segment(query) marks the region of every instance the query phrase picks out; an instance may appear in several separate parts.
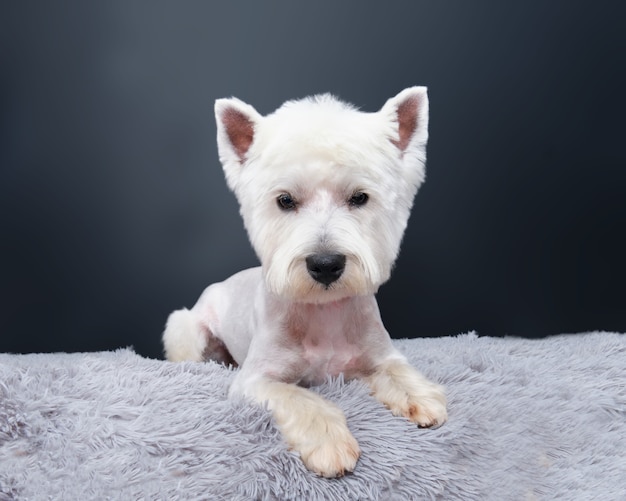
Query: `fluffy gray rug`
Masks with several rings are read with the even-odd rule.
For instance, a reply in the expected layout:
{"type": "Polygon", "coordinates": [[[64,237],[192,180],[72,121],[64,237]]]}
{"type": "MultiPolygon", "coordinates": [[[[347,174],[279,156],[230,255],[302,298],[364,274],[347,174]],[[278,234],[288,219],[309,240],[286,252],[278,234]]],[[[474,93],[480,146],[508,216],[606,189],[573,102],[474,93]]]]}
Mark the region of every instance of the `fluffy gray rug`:
{"type": "Polygon", "coordinates": [[[101,499],[322,500],[416,500],[420,499],[489,500],[559,499],[576,500],[626,500],[626,335],[595,333],[535,340],[479,338],[472,334],[452,338],[404,340],[395,342],[413,364],[448,388],[450,421],[438,430],[421,430],[401,418],[394,417],[369,395],[362,383],[333,380],[315,390],[344,408],[350,427],[361,446],[362,456],[354,473],[339,479],[320,479],[306,470],[297,457],[284,446],[268,412],[243,402],[228,402],[225,394],[234,372],[216,364],[172,363],[142,358],[129,350],[87,354],[0,355],[0,499],[52,499],[75,500],[101,499]]]}

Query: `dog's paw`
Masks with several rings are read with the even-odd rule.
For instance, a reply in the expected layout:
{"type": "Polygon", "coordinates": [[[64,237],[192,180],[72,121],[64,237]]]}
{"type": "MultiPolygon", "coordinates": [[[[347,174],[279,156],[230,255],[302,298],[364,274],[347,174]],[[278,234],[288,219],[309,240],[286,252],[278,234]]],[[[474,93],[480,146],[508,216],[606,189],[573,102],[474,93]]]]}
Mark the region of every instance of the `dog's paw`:
{"type": "Polygon", "coordinates": [[[291,384],[262,380],[254,386],[254,396],[261,402],[266,402],[289,447],[299,454],[306,467],[318,475],[325,477],[338,477],[354,470],[360,454],[359,445],[348,429],[345,416],[339,407],[308,390],[291,384]]]}
{"type": "Polygon", "coordinates": [[[396,414],[402,415],[423,428],[440,426],[446,422],[448,417],[447,412],[445,394],[442,387],[432,384],[432,387],[425,392],[418,395],[408,395],[406,399],[406,403],[402,402],[397,408],[391,410],[396,414]]]}
{"type": "Polygon", "coordinates": [[[306,467],[317,474],[324,477],[338,477],[354,470],[360,454],[359,445],[349,430],[343,412],[335,405],[307,392],[307,397],[312,397],[320,400],[313,406],[309,406],[307,412],[301,413],[307,406],[304,398],[299,402],[303,404],[300,410],[291,409],[291,418],[283,422],[282,431],[291,448],[299,453],[306,467]]]}
{"type": "Polygon", "coordinates": [[[409,365],[401,361],[387,364],[367,379],[375,397],[391,410],[393,414],[405,417],[421,427],[428,427],[439,426],[446,422],[447,418],[446,399],[444,388],[430,381],[409,365]]]}
{"type": "Polygon", "coordinates": [[[346,427],[345,429],[317,437],[307,437],[307,440],[293,446],[300,454],[303,462],[308,469],[321,476],[330,478],[343,476],[345,473],[352,472],[355,468],[360,455],[360,450],[357,442],[346,427]]]}

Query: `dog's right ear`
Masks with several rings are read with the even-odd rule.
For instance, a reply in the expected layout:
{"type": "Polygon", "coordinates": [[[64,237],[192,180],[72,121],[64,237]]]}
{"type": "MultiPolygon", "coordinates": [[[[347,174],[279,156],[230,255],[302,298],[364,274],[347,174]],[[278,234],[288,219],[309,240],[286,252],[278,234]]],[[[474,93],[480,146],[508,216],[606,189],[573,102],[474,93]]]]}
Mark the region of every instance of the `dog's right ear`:
{"type": "Polygon", "coordinates": [[[255,132],[257,126],[262,117],[253,107],[236,98],[215,100],[215,111],[217,127],[217,141],[220,160],[224,166],[235,162],[240,165],[246,160],[248,152],[254,140],[255,132]]]}

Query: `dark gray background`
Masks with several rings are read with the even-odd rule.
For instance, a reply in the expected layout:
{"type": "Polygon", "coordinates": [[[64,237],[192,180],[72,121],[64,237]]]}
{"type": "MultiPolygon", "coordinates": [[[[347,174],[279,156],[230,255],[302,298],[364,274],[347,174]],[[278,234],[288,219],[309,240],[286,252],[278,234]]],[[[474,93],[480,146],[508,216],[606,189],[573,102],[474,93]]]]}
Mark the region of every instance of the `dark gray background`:
{"type": "Polygon", "coordinates": [[[142,355],[159,357],[162,326],[171,309],[192,305],[204,287],[256,262],[240,221],[234,197],[227,190],[216,153],[213,101],[234,94],[267,114],[287,99],[329,91],[371,112],[406,86],[428,85],[432,108],[426,182],[418,195],[395,274],[378,294],[385,323],[394,337],[444,336],[475,329],[484,335],[538,336],[595,329],[626,331],[626,220],[625,77],[626,31],[620,2],[537,1],[533,2],[361,2],[145,2],[111,1],[103,2],[3,2],[0,11],[0,193],[1,213],[0,352],[105,350],[133,344],[142,355]]]}

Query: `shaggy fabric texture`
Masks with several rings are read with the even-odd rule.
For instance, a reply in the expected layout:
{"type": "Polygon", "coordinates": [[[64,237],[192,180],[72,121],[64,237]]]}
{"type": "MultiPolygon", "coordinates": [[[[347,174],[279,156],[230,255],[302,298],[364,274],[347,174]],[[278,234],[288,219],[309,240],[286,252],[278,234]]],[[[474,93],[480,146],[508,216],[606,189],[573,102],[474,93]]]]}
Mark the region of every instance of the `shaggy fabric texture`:
{"type": "Polygon", "coordinates": [[[297,456],[285,447],[268,411],[242,401],[228,401],[226,393],[235,371],[213,363],[172,363],[142,358],[129,350],[84,354],[0,355],[0,499],[52,499],[75,500],[101,499],[320,500],[522,500],[527,499],[626,500],[626,335],[594,333],[535,340],[479,338],[474,333],[451,338],[404,340],[394,342],[423,373],[448,387],[450,421],[440,429],[423,430],[391,414],[369,395],[363,383],[332,380],[314,390],[343,407],[351,430],[361,445],[362,456],[354,473],[338,479],[319,478],[305,469],[297,456]]]}

